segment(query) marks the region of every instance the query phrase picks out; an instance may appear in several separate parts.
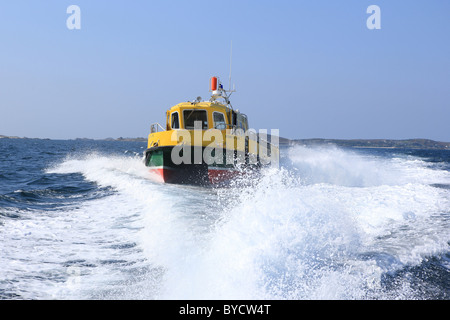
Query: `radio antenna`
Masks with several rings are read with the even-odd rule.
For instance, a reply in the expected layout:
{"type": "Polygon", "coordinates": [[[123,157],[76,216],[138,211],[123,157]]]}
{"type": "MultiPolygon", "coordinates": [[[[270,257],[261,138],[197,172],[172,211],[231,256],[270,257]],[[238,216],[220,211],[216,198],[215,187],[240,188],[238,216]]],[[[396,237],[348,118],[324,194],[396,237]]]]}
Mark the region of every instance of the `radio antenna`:
{"type": "Polygon", "coordinates": [[[232,66],[232,41],[231,39],[230,52],[230,65],[229,82],[229,92],[233,91],[232,90],[231,82],[232,66]]]}
{"type": "Polygon", "coordinates": [[[224,90],[219,78],[215,76],[210,79],[210,92],[212,92],[212,95],[210,101],[214,101],[219,98],[223,98],[232,109],[231,104],[229,98],[233,92],[235,92],[231,85],[232,65],[232,42],[231,40],[230,57],[230,63],[229,84],[229,90],[224,90]]]}

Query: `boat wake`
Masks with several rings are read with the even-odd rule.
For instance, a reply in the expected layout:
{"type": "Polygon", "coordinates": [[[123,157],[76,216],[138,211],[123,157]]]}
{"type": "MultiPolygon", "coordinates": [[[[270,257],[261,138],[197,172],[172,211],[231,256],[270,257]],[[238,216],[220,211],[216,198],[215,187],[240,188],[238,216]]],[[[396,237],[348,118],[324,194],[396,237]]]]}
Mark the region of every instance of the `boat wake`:
{"type": "Polygon", "coordinates": [[[19,293],[26,297],[137,299],[400,299],[445,298],[445,284],[418,277],[415,268],[427,268],[429,263],[438,263],[448,273],[450,193],[446,186],[450,185],[450,172],[419,158],[400,154],[391,156],[349,151],[331,147],[325,148],[294,147],[282,151],[280,169],[267,168],[256,180],[223,188],[208,188],[163,184],[154,180],[138,157],[91,154],[65,160],[47,169],[46,174],[64,176],[76,174],[106,192],[97,198],[77,199],[72,205],[50,214],[40,214],[38,218],[10,220],[3,226],[6,235],[22,239],[19,244],[5,249],[4,259],[20,256],[15,265],[10,263],[0,274],[10,271],[16,275],[18,270],[34,275],[46,272],[48,281],[35,279],[28,291],[19,293]]]}

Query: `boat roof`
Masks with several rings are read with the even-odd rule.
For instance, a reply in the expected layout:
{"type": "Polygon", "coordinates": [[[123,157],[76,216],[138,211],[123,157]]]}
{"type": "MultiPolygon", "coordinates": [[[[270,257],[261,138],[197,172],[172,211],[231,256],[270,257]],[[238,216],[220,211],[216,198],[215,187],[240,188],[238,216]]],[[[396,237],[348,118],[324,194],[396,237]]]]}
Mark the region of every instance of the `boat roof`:
{"type": "Polygon", "coordinates": [[[210,108],[224,109],[224,111],[228,111],[230,108],[223,104],[219,102],[215,101],[214,102],[208,101],[203,101],[201,102],[182,102],[178,104],[171,107],[170,110],[175,109],[181,109],[179,108],[185,109],[189,108],[190,109],[194,108],[199,109],[210,108]]]}

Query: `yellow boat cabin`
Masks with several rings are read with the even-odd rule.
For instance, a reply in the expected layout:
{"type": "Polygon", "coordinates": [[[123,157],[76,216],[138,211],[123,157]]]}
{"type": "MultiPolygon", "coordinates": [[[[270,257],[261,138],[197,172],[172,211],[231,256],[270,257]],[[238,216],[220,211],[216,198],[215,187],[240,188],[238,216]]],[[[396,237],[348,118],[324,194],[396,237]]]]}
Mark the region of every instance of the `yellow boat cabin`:
{"type": "Polygon", "coordinates": [[[249,129],[248,119],[246,115],[232,108],[229,98],[231,91],[225,91],[217,77],[211,77],[211,89],[212,95],[210,101],[201,101],[200,97],[191,102],[182,102],[170,108],[166,113],[166,122],[165,126],[155,123],[151,125],[147,149],[145,153],[145,165],[164,182],[175,183],[209,184],[223,182],[242,174],[251,169],[259,168],[263,161],[270,157],[270,153],[278,150],[271,147],[269,151],[267,140],[262,141],[255,132],[249,129]],[[223,99],[224,103],[217,100],[223,99]]]}

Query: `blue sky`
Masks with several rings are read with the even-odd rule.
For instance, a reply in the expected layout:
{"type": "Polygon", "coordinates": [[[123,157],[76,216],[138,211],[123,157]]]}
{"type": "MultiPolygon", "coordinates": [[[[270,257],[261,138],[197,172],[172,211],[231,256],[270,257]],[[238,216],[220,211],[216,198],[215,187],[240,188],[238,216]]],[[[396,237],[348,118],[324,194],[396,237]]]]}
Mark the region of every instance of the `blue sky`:
{"type": "Polygon", "coordinates": [[[233,81],[237,90],[231,97],[232,105],[248,115],[250,126],[255,129],[279,129],[281,136],[291,138],[382,138],[389,139],[426,138],[450,142],[450,0],[396,1],[365,0],[269,1],[156,1],[44,0],[40,1],[0,0],[0,134],[59,139],[82,137],[96,138],[117,137],[146,137],[152,122],[164,122],[165,111],[171,106],[200,96],[209,100],[208,84],[210,76],[217,75],[228,88],[230,43],[233,42],[233,81]],[[81,30],[70,30],[66,27],[67,7],[74,4],[81,8],[81,30]],[[377,4],[381,10],[381,30],[369,30],[366,25],[368,5],[377,4]]]}

